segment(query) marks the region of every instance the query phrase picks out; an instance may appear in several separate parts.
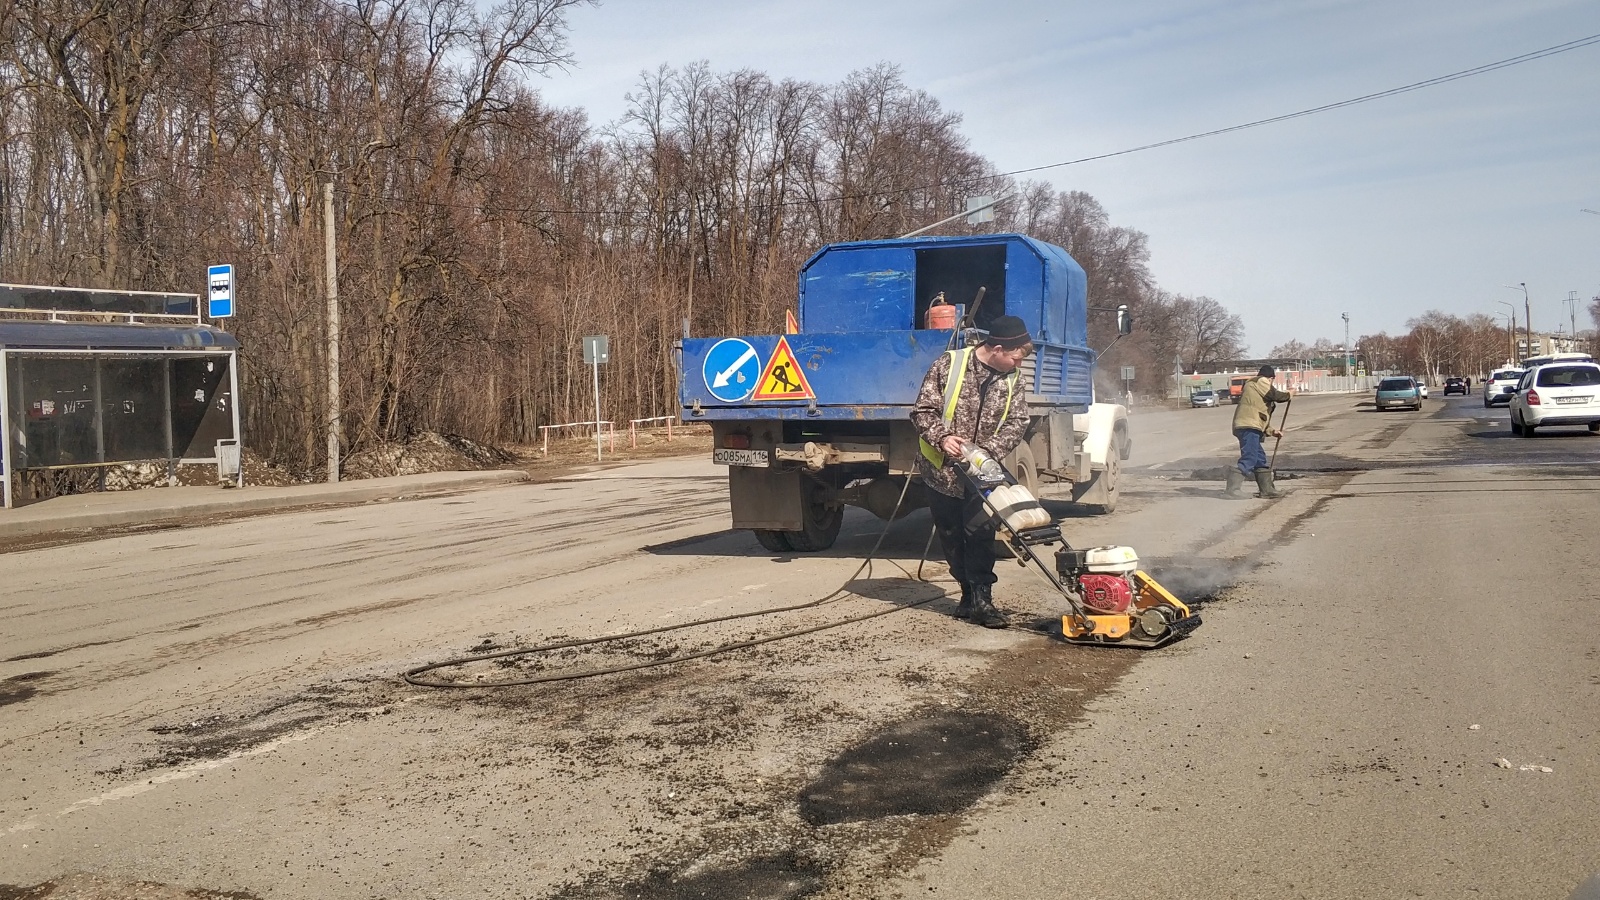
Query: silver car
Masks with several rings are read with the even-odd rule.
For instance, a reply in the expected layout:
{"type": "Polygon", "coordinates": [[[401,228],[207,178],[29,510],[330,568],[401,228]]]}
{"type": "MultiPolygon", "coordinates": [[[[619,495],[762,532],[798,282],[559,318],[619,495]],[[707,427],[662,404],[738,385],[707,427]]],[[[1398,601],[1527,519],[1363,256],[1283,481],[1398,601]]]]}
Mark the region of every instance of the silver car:
{"type": "Polygon", "coordinates": [[[1488,408],[1494,405],[1503,403],[1509,405],[1512,394],[1524,373],[1523,369],[1509,368],[1494,371],[1484,382],[1483,407],[1488,408]]]}
{"type": "Polygon", "coordinates": [[[1216,392],[1211,390],[1200,390],[1193,393],[1190,398],[1190,404],[1192,408],[1213,407],[1218,407],[1220,404],[1220,400],[1216,392]]]}

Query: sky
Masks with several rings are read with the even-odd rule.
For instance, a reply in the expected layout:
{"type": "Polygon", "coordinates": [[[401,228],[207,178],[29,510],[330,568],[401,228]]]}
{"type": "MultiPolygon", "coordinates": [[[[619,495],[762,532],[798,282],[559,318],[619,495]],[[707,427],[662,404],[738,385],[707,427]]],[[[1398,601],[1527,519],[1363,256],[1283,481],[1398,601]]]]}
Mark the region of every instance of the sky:
{"type": "MultiPolygon", "coordinates": [[[[1260,356],[1287,340],[1343,342],[1347,312],[1351,336],[1404,333],[1407,320],[1434,309],[1458,316],[1515,312],[1522,329],[1525,283],[1535,331],[1570,329],[1568,294],[1576,291],[1578,330],[1593,328],[1585,307],[1600,291],[1600,217],[1579,210],[1600,210],[1600,47],[1599,43],[1496,71],[1273,125],[1026,175],[1097,197],[1115,223],[1149,235],[1152,273],[1165,291],[1213,297],[1244,320],[1249,351],[1260,356]]],[[[1140,2],[891,0],[606,0],[569,13],[571,66],[534,84],[555,105],[583,108],[596,127],[620,118],[643,70],[705,61],[718,73],[750,67],[773,76],[830,84],[883,61],[901,66],[904,81],[960,115],[971,148],[1007,172],[1121,150],[1356,98],[1600,34],[1600,2],[1589,0],[1153,0],[1140,2]]]]}

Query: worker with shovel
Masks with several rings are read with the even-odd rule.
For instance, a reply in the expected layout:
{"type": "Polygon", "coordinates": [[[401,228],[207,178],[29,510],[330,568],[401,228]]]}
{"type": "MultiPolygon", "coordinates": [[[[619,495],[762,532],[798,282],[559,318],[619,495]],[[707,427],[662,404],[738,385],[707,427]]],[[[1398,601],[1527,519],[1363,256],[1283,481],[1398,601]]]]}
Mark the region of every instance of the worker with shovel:
{"type": "Polygon", "coordinates": [[[1246,499],[1242,489],[1245,479],[1253,477],[1258,487],[1257,497],[1271,499],[1283,495],[1275,488],[1273,471],[1262,444],[1264,436],[1275,436],[1281,439],[1282,431],[1271,427],[1271,416],[1276,403],[1291,401],[1292,394],[1274,388],[1272,381],[1276,371],[1271,365],[1263,365],[1258,371],[1258,376],[1243,384],[1239,404],[1232,421],[1232,430],[1240,445],[1240,458],[1237,465],[1227,469],[1225,496],[1236,499],[1246,499]]]}

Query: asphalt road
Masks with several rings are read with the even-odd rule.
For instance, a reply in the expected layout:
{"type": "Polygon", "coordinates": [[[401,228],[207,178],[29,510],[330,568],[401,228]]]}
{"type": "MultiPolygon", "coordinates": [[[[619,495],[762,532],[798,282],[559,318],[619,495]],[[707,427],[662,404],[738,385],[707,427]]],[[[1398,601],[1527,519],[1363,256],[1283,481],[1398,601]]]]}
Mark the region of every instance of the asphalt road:
{"type": "Polygon", "coordinates": [[[1565,897],[1600,866],[1600,647],[1592,520],[1600,504],[1600,438],[1579,430],[1512,439],[1505,415],[1472,397],[1429,400],[1423,412],[1373,412],[1355,396],[1298,399],[1277,461],[1293,494],[1275,502],[1223,500],[1228,410],[1139,411],[1120,510],[1094,519],[1057,504],[1073,544],[1130,543],[1168,586],[1203,605],[1205,625],[1185,642],[1148,654],[1066,647],[1046,634],[1060,608],[1025,571],[1006,565],[996,597],[1018,627],[990,632],[951,619],[942,565],[917,566],[929,527],[922,512],[889,527],[871,570],[858,571],[883,528],[855,510],[829,554],[773,557],[727,526],[720,472],[696,459],[651,463],[553,483],[138,533],[0,556],[0,897],[1101,897],[1565,897]],[[467,685],[644,662],[818,626],[863,620],[672,666],[545,685],[447,690],[409,687],[396,674],[425,662],[815,601],[809,608],[442,670],[467,685]]]}

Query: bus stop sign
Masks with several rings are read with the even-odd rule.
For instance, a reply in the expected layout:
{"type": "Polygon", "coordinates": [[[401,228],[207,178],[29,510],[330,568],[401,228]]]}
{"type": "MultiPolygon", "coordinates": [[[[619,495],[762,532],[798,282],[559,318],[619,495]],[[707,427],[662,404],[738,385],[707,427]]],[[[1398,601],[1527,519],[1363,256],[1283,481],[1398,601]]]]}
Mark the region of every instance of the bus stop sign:
{"type": "Polygon", "coordinates": [[[216,265],[208,267],[208,318],[217,319],[231,317],[234,313],[233,269],[231,265],[216,265]]]}

